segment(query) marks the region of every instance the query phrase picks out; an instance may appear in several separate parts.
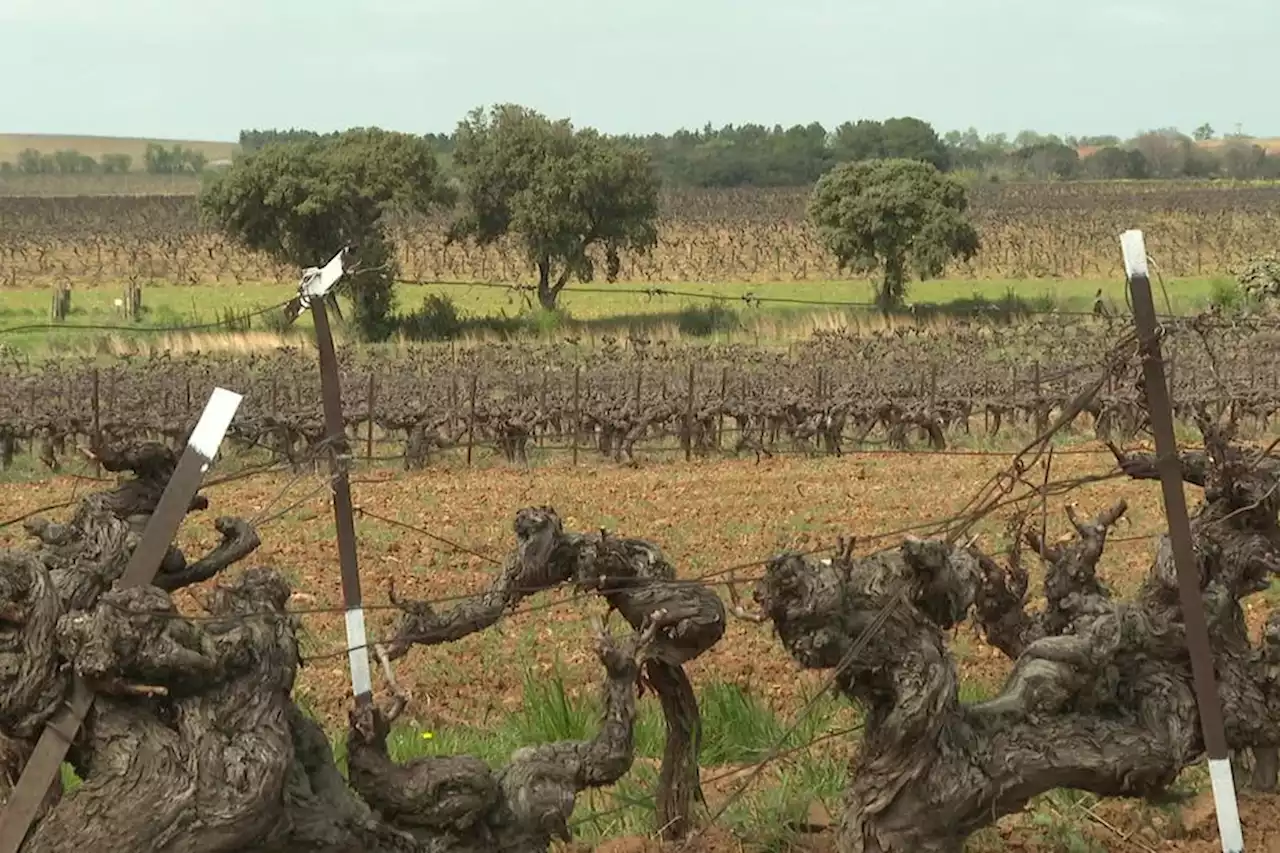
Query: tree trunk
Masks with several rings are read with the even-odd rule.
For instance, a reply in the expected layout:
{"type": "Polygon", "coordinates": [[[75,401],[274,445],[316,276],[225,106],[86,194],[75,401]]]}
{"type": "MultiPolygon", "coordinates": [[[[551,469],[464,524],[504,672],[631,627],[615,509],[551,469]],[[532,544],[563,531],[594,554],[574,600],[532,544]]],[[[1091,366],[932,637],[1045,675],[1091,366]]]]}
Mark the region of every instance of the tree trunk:
{"type": "Polygon", "coordinates": [[[884,273],[880,290],[877,294],[877,303],[883,313],[888,314],[895,310],[900,309],[903,305],[905,293],[905,260],[901,257],[891,257],[885,259],[884,268],[884,273]]]}
{"type": "Polygon", "coordinates": [[[555,311],[559,290],[553,287],[551,280],[551,264],[549,258],[544,258],[538,262],[537,266],[539,277],[537,292],[539,303],[545,311],[555,311]]]}

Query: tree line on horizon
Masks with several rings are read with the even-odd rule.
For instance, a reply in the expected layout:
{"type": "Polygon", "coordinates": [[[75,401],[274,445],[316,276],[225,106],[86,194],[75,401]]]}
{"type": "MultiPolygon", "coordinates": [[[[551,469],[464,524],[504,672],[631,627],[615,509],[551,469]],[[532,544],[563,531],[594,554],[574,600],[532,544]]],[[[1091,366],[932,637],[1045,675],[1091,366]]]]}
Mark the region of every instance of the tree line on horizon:
{"type": "MultiPolygon", "coordinates": [[[[1027,130],[1011,137],[1003,133],[981,134],[974,128],[940,134],[927,122],[910,116],[843,123],[831,130],[817,122],[789,127],[746,124],[617,137],[645,149],[663,183],[672,186],[719,188],[810,186],[838,163],[889,158],[917,159],[973,180],[1009,180],[1280,179],[1280,153],[1272,153],[1240,132],[1219,136],[1207,123],[1186,134],[1173,127],[1146,131],[1125,140],[1117,136],[1060,136],[1027,130]]],[[[105,154],[98,159],[70,148],[49,152],[27,147],[12,162],[0,160],[0,175],[57,175],[122,174],[134,171],[134,158],[127,153],[105,154]]],[[[179,145],[170,146],[148,143],[140,165],[147,174],[202,174],[210,164],[201,151],[179,145]]],[[[334,138],[339,134],[291,128],[242,130],[239,135],[240,150],[248,153],[269,143],[334,138]]],[[[421,135],[447,168],[457,141],[455,132],[421,135]]]]}
{"type": "MultiPolygon", "coordinates": [[[[831,131],[817,122],[789,127],[748,124],[651,134],[617,136],[646,149],[662,182],[669,185],[713,188],[809,186],[839,163],[881,159],[912,159],[926,161],[943,171],[988,181],[1009,180],[1280,179],[1280,154],[1272,154],[1251,138],[1238,133],[1220,136],[1206,123],[1188,135],[1173,127],[1146,131],[1126,140],[1116,136],[1060,136],[1027,130],[1012,137],[1002,133],[982,135],[974,128],[940,134],[927,122],[910,116],[842,123],[831,131]]],[[[292,129],[244,129],[239,136],[240,148],[248,153],[272,142],[332,138],[339,134],[292,129]]],[[[423,138],[447,165],[457,142],[456,133],[423,134],[423,138]]]]}
{"type": "MultiPolygon", "coordinates": [[[[15,174],[28,176],[53,175],[126,174],[133,170],[134,157],[126,153],[107,153],[97,158],[69,148],[47,153],[31,146],[19,152],[15,162],[0,160],[0,175],[15,174]]],[[[201,174],[208,165],[208,157],[199,150],[178,144],[168,147],[152,141],[145,147],[142,163],[144,171],[149,174],[201,174]]]]}

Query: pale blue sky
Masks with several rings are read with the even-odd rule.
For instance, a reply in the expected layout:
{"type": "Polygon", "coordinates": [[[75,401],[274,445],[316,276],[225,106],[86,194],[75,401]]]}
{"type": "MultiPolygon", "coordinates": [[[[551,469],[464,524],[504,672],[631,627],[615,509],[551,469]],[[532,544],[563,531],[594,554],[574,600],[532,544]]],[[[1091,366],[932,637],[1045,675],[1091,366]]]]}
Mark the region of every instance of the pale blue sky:
{"type": "Polygon", "coordinates": [[[789,0],[340,0],[0,0],[0,131],[234,140],[242,127],[306,127],[325,131],[363,124],[413,132],[448,131],[475,105],[512,101],[611,132],[637,132],[749,122],[788,124],[917,114],[939,128],[1121,135],[1172,124],[1188,131],[1205,120],[1221,131],[1280,136],[1274,49],[1280,38],[1280,0],[789,0]]]}

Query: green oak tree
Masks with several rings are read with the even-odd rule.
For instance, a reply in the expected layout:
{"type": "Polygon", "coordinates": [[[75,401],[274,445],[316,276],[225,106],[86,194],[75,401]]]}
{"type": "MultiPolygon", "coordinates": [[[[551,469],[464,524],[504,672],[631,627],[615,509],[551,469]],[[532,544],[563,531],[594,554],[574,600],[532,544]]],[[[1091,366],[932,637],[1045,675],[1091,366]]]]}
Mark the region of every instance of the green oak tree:
{"type": "Polygon", "coordinates": [[[519,244],[538,274],[537,296],[543,308],[554,311],[559,293],[574,279],[584,283],[594,279],[596,265],[590,253],[593,248],[604,250],[607,280],[616,280],[622,251],[642,253],[656,245],[659,184],[648,154],[639,144],[603,135],[591,128],[575,129],[568,120],[553,121],[538,112],[517,105],[507,104],[473,110],[458,126],[451,162],[460,186],[461,210],[450,231],[449,240],[469,240],[483,247],[509,236],[519,244]]]}
{"type": "Polygon", "coordinates": [[[424,137],[364,127],[327,137],[267,144],[237,159],[230,168],[207,181],[200,196],[201,211],[208,221],[244,245],[299,268],[324,264],[344,245],[355,244],[358,271],[338,284],[353,303],[353,322],[366,340],[384,340],[394,329],[395,256],[385,221],[395,213],[423,213],[450,202],[453,196],[442,177],[432,149],[424,137]]]}
{"type": "Polygon", "coordinates": [[[886,311],[902,305],[911,273],[922,279],[939,276],[952,258],[970,259],[979,249],[979,237],[967,214],[967,197],[963,184],[928,163],[909,159],[884,159],[845,163],[835,167],[817,182],[807,208],[824,246],[835,255],[840,268],[866,273],[881,271],[883,280],[877,289],[877,303],[886,311]]]}

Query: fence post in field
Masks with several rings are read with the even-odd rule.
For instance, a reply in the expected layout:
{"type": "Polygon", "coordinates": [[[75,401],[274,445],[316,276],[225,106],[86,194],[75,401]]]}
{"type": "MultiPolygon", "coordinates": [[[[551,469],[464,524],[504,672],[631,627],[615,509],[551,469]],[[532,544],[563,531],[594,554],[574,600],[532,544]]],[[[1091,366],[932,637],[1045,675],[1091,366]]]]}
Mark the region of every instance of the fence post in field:
{"type": "Polygon", "coordinates": [[[371,466],[374,456],[374,426],[375,404],[375,374],[371,371],[368,377],[367,396],[367,423],[366,446],[366,463],[371,466]]]}
{"type": "Polygon", "coordinates": [[[343,416],[339,370],[323,298],[313,298],[310,304],[315,324],[320,364],[322,401],[332,484],[331,482],[344,605],[346,612],[346,628],[353,695],[358,706],[372,703],[372,687],[357,556],[353,511],[348,474],[351,450],[347,440],[343,416]]]}
{"type": "Polygon", "coordinates": [[[473,375],[470,388],[470,396],[467,435],[466,458],[468,467],[472,465],[473,457],[475,423],[477,391],[478,387],[478,375],[473,375]]]}
{"type": "Polygon", "coordinates": [[[100,395],[100,378],[99,369],[95,367],[92,374],[92,419],[93,447],[95,451],[95,476],[101,477],[102,472],[101,463],[97,460],[96,453],[97,449],[101,447],[100,395]]]}
{"type": "Polygon", "coordinates": [[[696,363],[691,362],[688,371],[688,384],[685,423],[685,462],[691,461],[693,440],[695,377],[696,363]]]}
{"type": "MultiPolygon", "coordinates": [[[[215,388],[126,566],[116,586],[125,588],[150,585],[218,451],[242,399],[241,395],[222,388],[215,388]]],[[[33,823],[47,794],[60,777],[61,766],[94,701],[94,693],[79,676],[72,676],[70,696],[46,725],[0,813],[0,853],[17,853],[33,823]]]]}
{"type": "MultiPolygon", "coordinates": [[[[452,373],[450,379],[449,409],[450,415],[450,421],[449,423],[451,435],[458,422],[458,416],[457,411],[459,400],[457,377],[456,373],[452,373]]],[[[455,369],[456,367],[456,357],[455,359],[455,369]]]]}
{"type": "Polygon", "coordinates": [[[728,366],[722,366],[720,389],[720,405],[718,409],[717,431],[716,435],[717,447],[717,451],[723,451],[724,414],[724,410],[727,392],[727,384],[728,366]]]}
{"type": "Polygon", "coordinates": [[[1217,689],[1214,665],[1195,554],[1174,429],[1173,412],[1166,380],[1142,231],[1130,229],[1120,238],[1141,350],[1144,383],[1155,446],[1169,538],[1177,575],[1195,694],[1211,778],[1220,836],[1224,853],[1243,853],[1244,845],[1220,699],[1217,689]]]}
{"type": "Polygon", "coordinates": [[[60,322],[65,320],[70,312],[71,306],[71,290],[69,285],[60,283],[54,285],[52,294],[51,313],[51,321],[60,322]]]}
{"type": "Polygon", "coordinates": [[[572,450],[572,463],[575,467],[578,463],[578,446],[581,429],[580,396],[580,375],[581,369],[579,365],[575,365],[573,387],[573,407],[572,450]]]}
{"type": "Polygon", "coordinates": [[[348,473],[351,456],[343,415],[340,373],[325,303],[333,287],[348,270],[353,249],[344,246],[323,268],[304,269],[297,296],[286,308],[286,314],[292,322],[309,306],[313,316],[318,353],[322,402],[331,480],[332,495],[346,622],[347,647],[353,693],[357,707],[372,704],[372,687],[357,554],[353,511],[348,473]]]}
{"type": "MultiPolygon", "coordinates": [[[[548,381],[547,369],[543,366],[541,377],[541,382],[539,404],[539,419],[546,417],[547,405],[548,381]]],[[[545,430],[538,432],[536,439],[539,446],[544,445],[544,440],[545,430]]]]}

